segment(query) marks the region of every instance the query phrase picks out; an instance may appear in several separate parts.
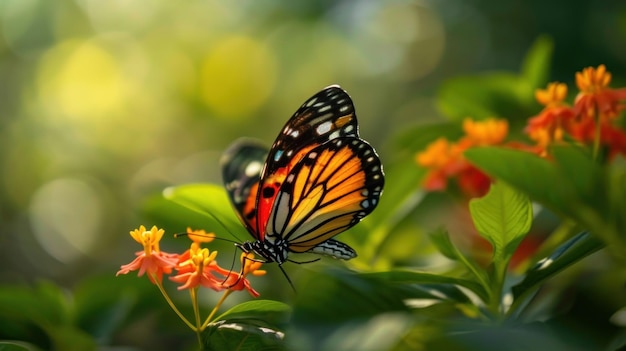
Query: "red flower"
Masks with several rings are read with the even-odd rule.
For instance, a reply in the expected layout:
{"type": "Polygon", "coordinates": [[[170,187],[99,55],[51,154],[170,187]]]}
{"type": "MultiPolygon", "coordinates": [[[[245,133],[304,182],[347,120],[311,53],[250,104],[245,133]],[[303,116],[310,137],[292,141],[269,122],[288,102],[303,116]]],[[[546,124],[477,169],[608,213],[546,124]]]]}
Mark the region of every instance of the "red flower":
{"type": "Polygon", "coordinates": [[[608,86],[611,80],[611,74],[606,69],[605,65],[600,65],[596,70],[592,67],[587,67],[581,72],[576,73],[576,82],[580,91],[575,100],[575,108],[578,118],[582,120],[589,119],[598,119],[600,124],[604,124],[617,117],[621,111],[626,107],[620,101],[626,99],[626,89],[612,89],[608,86]]]}
{"type": "Polygon", "coordinates": [[[203,286],[212,289],[216,291],[220,291],[226,289],[223,284],[224,278],[215,276],[215,273],[225,276],[229,275],[229,271],[219,267],[215,259],[217,255],[217,251],[210,252],[207,248],[201,248],[197,242],[193,242],[190,248],[180,256],[179,261],[175,268],[178,272],[177,276],[170,277],[170,280],[183,285],[178,287],[179,290],[195,288],[199,286],[203,286]]]}
{"type": "Polygon", "coordinates": [[[161,283],[162,275],[171,273],[178,260],[178,255],[159,251],[159,243],[164,233],[164,229],[159,229],[154,225],[149,232],[143,225],[140,228],[130,232],[130,234],[136,241],[144,246],[144,250],[136,253],[137,258],[127,265],[122,265],[116,275],[125,274],[135,270],[139,270],[138,276],[142,276],[146,271],[151,281],[155,283],[154,279],[155,275],[157,279],[161,283]]]}
{"type": "Polygon", "coordinates": [[[535,94],[537,100],[546,107],[539,114],[529,119],[528,124],[525,131],[531,139],[535,141],[544,153],[549,144],[562,141],[565,131],[569,131],[575,116],[574,110],[562,101],[567,97],[567,86],[562,83],[550,83],[545,90],[538,89],[535,94]]]}
{"type": "Polygon", "coordinates": [[[232,291],[238,291],[246,289],[253,297],[260,297],[259,293],[251,287],[250,283],[246,277],[249,273],[255,276],[261,276],[266,274],[266,271],[258,269],[262,266],[262,262],[258,261],[254,259],[254,254],[250,253],[242,253],[241,258],[243,269],[241,273],[230,272],[224,284],[229,287],[228,289],[232,291]]]}
{"type": "Polygon", "coordinates": [[[428,146],[426,150],[416,155],[416,162],[421,166],[429,169],[422,186],[428,191],[440,191],[446,189],[450,180],[455,180],[463,193],[470,197],[481,196],[487,193],[490,185],[490,178],[481,171],[469,163],[463,156],[463,152],[472,147],[479,146],[497,145],[503,143],[508,131],[508,124],[506,120],[492,119],[481,121],[474,121],[468,118],[463,121],[463,128],[466,135],[456,143],[452,143],[444,138],[439,138],[428,146]]]}

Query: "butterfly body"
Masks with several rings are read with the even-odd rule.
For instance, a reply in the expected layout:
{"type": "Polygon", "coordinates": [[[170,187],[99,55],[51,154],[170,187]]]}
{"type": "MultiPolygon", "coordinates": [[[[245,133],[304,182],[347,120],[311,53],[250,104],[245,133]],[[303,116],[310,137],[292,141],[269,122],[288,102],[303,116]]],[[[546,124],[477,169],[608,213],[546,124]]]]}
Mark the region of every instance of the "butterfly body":
{"type": "Polygon", "coordinates": [[[254,252],[268,262],[275,262],[280,265],[289,260],[289,255],[308,252],[343,259],[356,258],[356,251],[349,246],[331,238],[356,224],[376,207],[384,185],[384,176],[381,163],[374,149],[358,136],[358,126],[352,101],[346,92],[337,86],[329,86],[306,101],[288,121],[269,150],[249,139],[238,141],[225,152],[222,161],[222,173],[227,192],[239,218],[254,239],[238,245],[244,252],[254,252]]]}

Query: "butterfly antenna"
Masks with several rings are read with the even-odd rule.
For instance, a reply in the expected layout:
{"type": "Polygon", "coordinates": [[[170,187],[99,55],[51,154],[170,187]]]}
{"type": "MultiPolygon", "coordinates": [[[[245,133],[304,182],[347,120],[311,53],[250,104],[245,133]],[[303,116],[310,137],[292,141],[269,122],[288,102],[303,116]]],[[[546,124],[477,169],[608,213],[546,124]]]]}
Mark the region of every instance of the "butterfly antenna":
{"type": "MultiPolygon", "coordinates": [[[[234,254],[232,259],[231,266],[229,270],[229,274],[234,271],[233,270],[237,254],[237,251],[234,251],[234,254]]],[[[230,286],[229,287],[229,288],[239,283],[239,281],[243,276],[243,271],[240,271],[239,274],[239,276],[236,282],[230,286]]],[[[229,275],[226,275],[224,279],[221,284],[223,285],[226,281],[227,280],[229,275]]],[[[245,257],[244,260],[248,258],[246,257],[245,257]]],[[[243,270],[243,266],[242,269],[243,270]]]]}
{"type": "Polygon", "coordinates": [[[280,263],[278,266],[281,271],[285,277],[291,287],[295,294],[297,291],[292,281],[280,263]]]}
{"type": "MultiPolygon", "coordinates": [[[[198,234],[186,232],[182,232],[180,233],[175,233],[174,236],[176,238],[193,235],[200,235],[198,234]]],[[[236,244],[240,244],[237,241],[219,237],[215,236],[212,236],[213,239],[220,240],[236,244]]]]}
{"type": "MultiPolygon", "coordinates": [[[[238,237],[232,232],[231,232],[225,224],[215,215],[210,212],[205,212],[205,213],[215,220],[221,227],[233,237],[238,240],[240,241],[238,237]]],[[[236,241],[230,241],[236,243],[238,242],[236,241]]],[[[226,239],[221,239],[224,240],[226,239]]]]}

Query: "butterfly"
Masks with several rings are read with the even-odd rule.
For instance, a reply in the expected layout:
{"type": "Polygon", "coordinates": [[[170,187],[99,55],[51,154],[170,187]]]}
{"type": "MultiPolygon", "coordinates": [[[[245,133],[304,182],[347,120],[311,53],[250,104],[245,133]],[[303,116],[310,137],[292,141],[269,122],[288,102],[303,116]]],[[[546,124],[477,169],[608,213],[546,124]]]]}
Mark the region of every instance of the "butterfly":
{"type": "Polygon", "coordinates": [[[281,265],[288,261],[299,263],[288,258],[293,254],[312,253],[348,260],[357,256],[356,250],[332,237],[353,226],[375,209],[383,190],[384,182],[383,168],[376,152],[371,145],[359,137],[355,108],[349,95],[336,84],[325,88],[304,102],[287,122],[269,150],[261,144],[249,139],[240,139],[227,149],[221,159],[222,175],[226,191],[238,217],[254,239],[237,245],[245,253],[253,252],[267,262],[276,262],[289,282],[294,287],[281,265]]]}

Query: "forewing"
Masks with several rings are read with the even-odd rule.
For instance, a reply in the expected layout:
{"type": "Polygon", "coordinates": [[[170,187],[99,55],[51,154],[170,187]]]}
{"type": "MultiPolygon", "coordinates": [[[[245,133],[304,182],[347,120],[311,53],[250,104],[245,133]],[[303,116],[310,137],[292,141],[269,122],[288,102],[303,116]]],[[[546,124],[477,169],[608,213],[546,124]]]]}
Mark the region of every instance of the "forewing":
{"type": "Polygon", "coordinates": [[[276,139],[269,152],[261,177],[261,189],[256,205],[258,213],[258,232],[263,233],[279,190],[287,176],[299,161],[314,148],[333,139],[343,137],[353,137],[358,138],[358,126],[353,103],[349,95],[338,86],[334,85],[322,90],[307,100],[294,114],[287,122],[276,139]]]}
{"type": "Polygon", "coordinates": [[[374,149],[364,140],[354,137],[338,137],[310,150],[293,168],[286,177],[276,196],[267,224],[266,233],[266,240],[273,241],[281,237],[287,241],[291,252],[306,252],[356,224],[377,206],[384,184],[384,175],[380,161],[374,149]]]}
{"type": "Polygon", "coordinates": [[[358,137],[358,126],[353,103],[349,95],[337,85],[333,85],[322,90],[307,100],[303,104],[286,123],[271,148],[267,160],[265,174],[271,173],[273,169],[289,166],[293,159],[297,160],[303,156],[302,150],[308,150],[312,146],[317,146],[337,137],[347,136],[358,137]]]}
{"type": "Polygon", "coordinates": [[[262,170],[269,149],[254,140],[242,138],[236,141],[225,151],[220,161],[222,173],[223,182],[229,197],[237,215],[241,221],[248,230],[256,239],[260,239],[256,229],[257,225],[256,220],[257,216],[255,208],[256,196],[262,170]]]}

